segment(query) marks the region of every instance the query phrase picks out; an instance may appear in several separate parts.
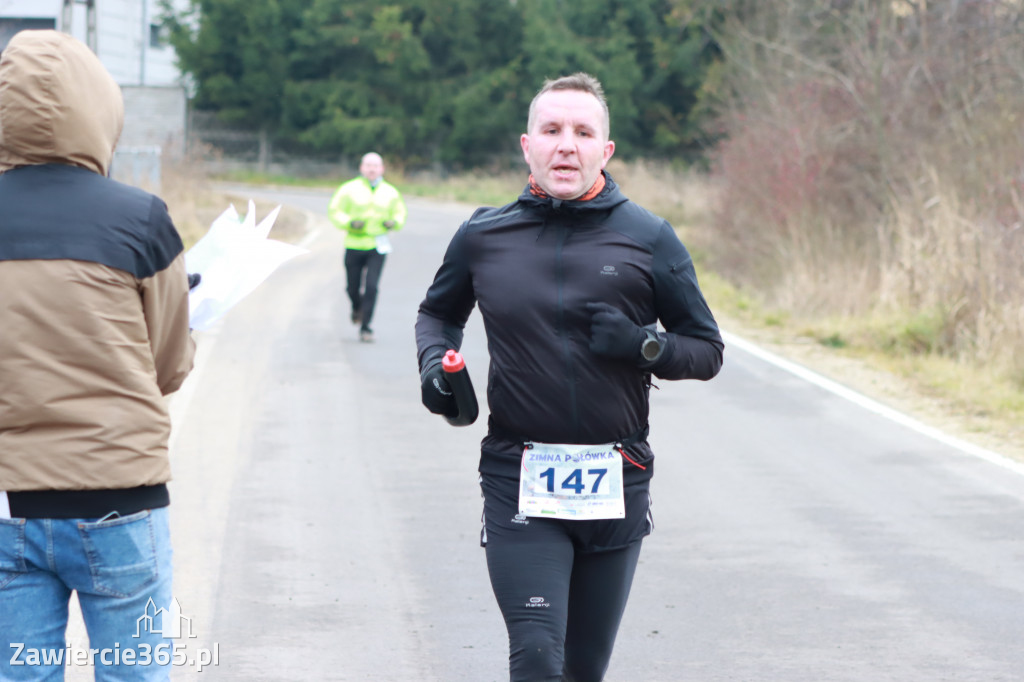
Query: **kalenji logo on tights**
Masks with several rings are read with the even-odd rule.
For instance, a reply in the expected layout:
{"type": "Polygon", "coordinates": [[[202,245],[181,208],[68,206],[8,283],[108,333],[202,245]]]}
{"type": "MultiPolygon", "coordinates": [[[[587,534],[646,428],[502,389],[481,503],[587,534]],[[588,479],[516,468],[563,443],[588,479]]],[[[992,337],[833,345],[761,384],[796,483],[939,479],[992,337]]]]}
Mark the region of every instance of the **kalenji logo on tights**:
{"type": "Polygon", "coordinates": [[[543,597],[531,597],[529,603],[524,605],[528,608],[549,608],[550,604],[546,602],[543,597]]]}

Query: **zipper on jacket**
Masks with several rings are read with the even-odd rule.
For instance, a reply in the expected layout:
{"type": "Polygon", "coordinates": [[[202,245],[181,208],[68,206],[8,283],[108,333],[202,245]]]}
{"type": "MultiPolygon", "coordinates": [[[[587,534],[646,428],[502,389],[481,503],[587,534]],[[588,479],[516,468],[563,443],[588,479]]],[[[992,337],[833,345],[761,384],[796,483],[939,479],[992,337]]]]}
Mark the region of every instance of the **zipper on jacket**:
{"type": "Polygon", "coordinates": [[[556,227],[556,246],[555,257],[557,296],[557,323],[558,333],[561,338],[570,396],[572,427],[574,433],[580,434],[580,420],[574,364],[572,360],[571,345],[565,320],[565,273],[563,253],[570,231],[564,224],[558,223],[556,227]]]}

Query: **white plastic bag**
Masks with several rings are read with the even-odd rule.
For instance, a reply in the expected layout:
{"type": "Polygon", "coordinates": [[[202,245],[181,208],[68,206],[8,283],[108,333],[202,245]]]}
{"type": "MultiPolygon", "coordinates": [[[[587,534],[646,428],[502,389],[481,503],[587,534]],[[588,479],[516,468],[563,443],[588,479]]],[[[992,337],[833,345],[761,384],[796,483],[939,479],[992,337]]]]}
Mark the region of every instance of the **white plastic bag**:
{"type": "Polygon", "coordinates": [[[293,257],[306,252],[303,248],[267,238],[282,207],[277,207],[257,225],[255,221],[255,203],[250,199],[247,214],[242,220],[232,205],[214,221],[209,230],[185,255],[186,268],[189,273],[200,273],[200,283],[189,293],[190,325],[195,330],[205,330],[249,294],[282,264],[293,257]]]}

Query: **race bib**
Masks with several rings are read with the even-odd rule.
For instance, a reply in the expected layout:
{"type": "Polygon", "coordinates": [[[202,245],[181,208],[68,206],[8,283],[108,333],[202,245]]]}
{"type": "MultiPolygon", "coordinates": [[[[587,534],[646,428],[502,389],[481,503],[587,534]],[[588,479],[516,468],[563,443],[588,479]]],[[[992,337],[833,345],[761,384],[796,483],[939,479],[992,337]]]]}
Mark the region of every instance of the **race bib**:
{"type": "Polygon", "coordinates": [[[526,516],[580,520],[625,518],[623,489],[623,466],[620,454],[613,444],[589,445],[551,444],[528,442],[523,452],[520,479],[519,512],[526,516]]]}
{"type": "Polygon", "coordinates": [[[390,240],[387,234],[380,234],[375,239],[375,243],[376,249],[379,253],[384,254],[390,253],[392,249],[390,240]]]}

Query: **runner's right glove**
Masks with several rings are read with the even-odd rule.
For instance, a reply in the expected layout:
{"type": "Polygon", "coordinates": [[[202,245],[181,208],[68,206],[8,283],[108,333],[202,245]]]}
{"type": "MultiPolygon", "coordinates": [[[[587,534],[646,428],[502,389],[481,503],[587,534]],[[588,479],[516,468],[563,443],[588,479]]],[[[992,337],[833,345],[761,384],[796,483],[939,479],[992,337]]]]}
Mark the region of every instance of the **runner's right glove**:
{"type": "Polygon", "coordinates": [[[598,355],[614,359],[634,361],[639,360],[641,347],[646,337],[643,328],[633,322],[620,310],[609,304],[601,302],[591,302],[586,306],[591,315],[591,337],[589,346],[591,351],[598,355]]]}
{"type": "Polygon", "coordinates": [[[457,413],[457,407],[454,394],[444,375],[445,373],[439,359],[435,364],[428,366],[421,374],[421,389],[422,403],[432,413],[442,415],[457,413]]]}

